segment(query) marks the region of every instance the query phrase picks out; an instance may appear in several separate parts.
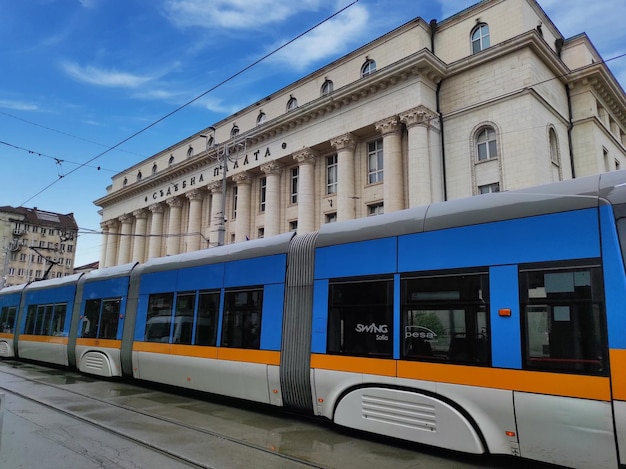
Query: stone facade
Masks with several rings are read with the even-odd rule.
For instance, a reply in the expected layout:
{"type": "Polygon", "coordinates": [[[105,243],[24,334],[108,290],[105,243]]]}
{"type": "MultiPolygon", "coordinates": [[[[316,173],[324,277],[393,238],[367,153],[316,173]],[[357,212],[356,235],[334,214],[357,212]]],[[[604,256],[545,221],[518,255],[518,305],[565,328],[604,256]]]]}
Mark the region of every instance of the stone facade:
{"type": "Polygon", "coordinates": [[[329,222],[340,221],[488,192],[514,189],[618,169],[626,163],[626,95],[584,33],[566,40],[534,0],[487,0],[438,23],[416,19],[227,118],[114,176],[105,196],[94,202],[102,208],[103,245],[99,266],[109,266],[262,237],[293,230],[312,231],[329,222]]]}
{"type": "Polygon", "coordinates": [[[0,278],[0,287],[22,284],[46,278],[57,278],[66,276],[74,273],[74,265],[78,227],[74,218],[73,214],[60,214],[32,208],[1,206],[0,212],[0,266],[2,274],[0,278]]]}

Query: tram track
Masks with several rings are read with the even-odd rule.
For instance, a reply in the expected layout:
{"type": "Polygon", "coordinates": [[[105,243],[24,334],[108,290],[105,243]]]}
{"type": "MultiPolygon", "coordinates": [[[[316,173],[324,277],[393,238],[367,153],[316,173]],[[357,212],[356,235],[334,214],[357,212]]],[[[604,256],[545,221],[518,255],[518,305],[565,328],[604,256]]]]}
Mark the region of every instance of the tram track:
{"type": "MultiPolygon", "coordinates": [[[[207,437],[216,441],[218,446],[233,445],[239,449],[231,454],[240,454],[242,449],[255,453],[261,453],[276,461],[271,467],[284,467],[323,468],[323,466],[286,454],[262,446],[246,440],[188,423],[169,417],[121,404],[73,390],[68,389],[64,386],[46,382],[40,378],[31,378],[19,373],[10,372],[5,368],[0,368],[0,375],[7,375],[17,378],[16,386],[11,386],[6,379],[0,380],[0,390],[39,405],[110,433],[193,468],[214,469],[221,467],[200,460],[196,457],[189,456],[189,446],[185,445],[185,455],[176,444],[166,446],[152,435],[149,428],[158,428],[159,435],[165,433],[172,436],[172,440],[201,441],[206,446],[207,437]],[[114,420],[110,418],[99,420],[91,415],[100,413],[95,409],[103,406],[108,408],[107,415],[114,409],[125,414],[114,420]],[[142,432],[132,430],[137,425],[113,427],[112,422],[128,422],[126,421],[141,422],[142,432]],[[42,386],[54,389],[57,393],[54,399],[42,397],[42,386]],[[71,409],[88,409],[83,412],[71,409]],[[24,386],[25,381],[34,386],[24,386]],[[72,405],[60,405],[61,401],[72,405]],[[59,393],[73,398],[59,396],[59,393]]],[[[89,381],[93,378],[80,377],[89,381]]],[[[232,461],[236,467],[236,461],[232,461]]]]}

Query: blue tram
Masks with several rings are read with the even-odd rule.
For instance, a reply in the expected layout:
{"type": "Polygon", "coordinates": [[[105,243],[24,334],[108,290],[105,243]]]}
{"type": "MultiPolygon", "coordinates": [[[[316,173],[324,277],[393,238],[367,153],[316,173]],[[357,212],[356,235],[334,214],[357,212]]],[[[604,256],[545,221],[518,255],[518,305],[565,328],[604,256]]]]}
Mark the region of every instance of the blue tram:
{"type": "Polygon", "coordinates": [[[624,254],[626,250],[626,172],[620,171],[516,191],[484,195],[324,226],[317,233],[294,233],[95,271],[87,274],[0,290],[0,355],[71,366],[86,373],[109,377],[124,376],[295,409],[329,419],[339,425],[463,452],[505,454],[573,467],[616,467],[626,464],[626,330],[624,254]]]}

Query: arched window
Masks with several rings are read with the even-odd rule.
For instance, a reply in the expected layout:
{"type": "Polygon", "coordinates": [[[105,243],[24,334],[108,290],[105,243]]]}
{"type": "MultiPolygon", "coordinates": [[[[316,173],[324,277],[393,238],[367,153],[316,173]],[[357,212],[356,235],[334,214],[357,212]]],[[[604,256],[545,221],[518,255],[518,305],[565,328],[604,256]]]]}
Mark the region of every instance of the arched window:
{"type": "Polygon", "coordinates": [[[476,143],[477,157],[478,161],[484,161],[498,157],[497,149],[496,132],[492,127],[484,127],[477,133],[476,143]]]}
{"type": "Polygon", "coordinates": [[[193,147],[190,146],[187,152],[187,158],[191,158],[193,155],[193,147]]]}
{"type": "Polygon", "coordinates": [[[124,178],[123,183],[123,187],[125,187],[128,183],[128,179],[126,178],[124,178]]]}
{"type": "Polygon", "coordinates": [[[157,169],[158,169],[156,164],[154,164],[152,168],[152,174],[156,174],[157,173],[157,169]]]}
{"type": "Polygon", "coordinates": [[[321,96],[325,96],[330,94],[333,90],[333,82],[330,80],[326,79],[321,88],[321,96]]]}
{"type": "Polygon", "coordinates": [[[256,125],[259,126],[263,124],[266,120],[266,114],[262,112],[260,112],[256,120],[256,125]]]}
{"type": "Polygon", "coordinates": [[[236,137],[239,133],[239,127],[235,124],[234,124],[231,130],[230,134],[231,138],[234,137],[236,137]]]}
{"type": "Polygon", "coordinates": [[[376,63],[375,61],[371,59],[367,59],[361,69],[361,77],[364,77],[369,75],[376,71],[376,63]]]}
{"type": "Polygon", "coordinates": [[[550,158],[552,163],[558,166],[560,163],[559,151],[558,146],[558,140],[557,135],[554,128],[549,128],[549,142],[550,158]]]}
{"type": "Polygon", "coordinates": [[[481,23],[472,30],[471,37],[472,54],[482,51],[490,46],[490,42],[489,27],[487,23],[481,23]]]}
{"type": "Polygon", "coordinates": [[[287,111],[290,111],[295,109],[298,107],[298,103],[296,98],[292,97],[291,96],[287,104],[287,111]]]}
{"type": "Polygon", "coordinates": [[[171,155],[168,162],[168,167],[174,166],[173,165],[175,161],[175,160],[173,155],[171,155]]]}
{"type": "Polygon", "coordinates": [[[142,174],[140,170],[137,174],[136,181],[137,179],[137,182],[141,181],[142,177],[142,174]]]}

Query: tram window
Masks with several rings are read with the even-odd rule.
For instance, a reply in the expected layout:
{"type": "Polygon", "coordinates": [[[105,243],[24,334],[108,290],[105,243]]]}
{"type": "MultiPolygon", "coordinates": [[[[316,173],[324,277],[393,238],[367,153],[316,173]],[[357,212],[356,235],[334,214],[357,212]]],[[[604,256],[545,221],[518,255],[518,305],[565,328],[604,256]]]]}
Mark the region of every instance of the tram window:
{"type": "Polygon", "coordinates": [[[489,298],[488,275],[483,273],[473,273],[411,278],[405,278],[401,280],[402,316],[402,357],[408,359],[479,365],[489,365],[491,361],[489,325],[489,298]]]}
{"type": "Polygon", "coordinates": [[[524,365],[525,369],[596,375],[606,375],[608,371],[607,333],[603,301],[601,271],[599,267],[584,267],[525,271],[520,272],[520,294],[522,305],[522,321],[524,337],[524,365]]]}
{"type": "Polygon", "coordinates": [[[38,322],[36,326],[36,334],[41,335],[50,335],[50,324],[52,319],[53,307],[52,305],[47,305],[45,306],[41,306],[38,308],[37,319],[38,322]]]}
{"type": "Polygon", "coordinates": [[[173,310],[173,293],[164,293],[160,294],[154,294],[149,296],[147,319],[145,334],[145,341],[150,342],[161,342],[168,343],[169,341],[173,310]]]}
{"type": "Polygon", "coordinates": [[[85,304],[85,310],[81,322],[81,337],[86,338],[96,338],[99,325],[101,302],[100,298],[95,300],[87,300],[85,304]]]}
{"type": "Polygon", "coordinates": [[[227,291],[225,297],[222,337],[221,345],[225,347],[256,349],[260,349],[260,335],[262,311],[263,289],[227,291]]]}
{"type": "Polygon", "coordinates": [[[214,346],[216,343],[216,334],[217,330],[216,326],[219,309],[220,292],[201,292],[199,295],[198,308],[195,331],[195,345],[214,346]]]}
{"type": "Polygon", "coordinates": [[[31,334],[29,335],[35,334],[35,327],[37,312],[37,305],[29,305],[28,307],[25,326],[24,330],[24,334],[31,334]]]}
{"type": "Polygon", "coordinates": [[[0,313],[0,331],[6,333],[14,333],[14,326],[16,315],[16,307],[3,307],[0,313]]]}
{"type": "Polygon", "coordinates": [[[67,304],[57,304],[52,307],[51,320],[50,324],[49,335],[57,336],[61,336],[65,335],[64,330],[64,326],[67,304]]]}
{"type": "Polygon", "coordinates": [[[103,305],[99,330],[98,333],[98,338],[105,339],[116,339],[120,315],[121,300],[118,298],[116,299],[110,299],[103,301],[103,305]]]}
{"type": "Polygon", "coordinates": [[[193,323],[195,306],[195,292],[189,293],[181,293],[177,294],[173,337],[173,343],[188,345],[192,344],[193,323]]]}
{"type": "Polygon", "coordinates": [[[386,358],[392,356],[393,334],[393,279],[374,280],[356,279],[352,281],[332,281],[329,286],[329,311],[327,352],[331,353],[356,356],[365,356],[386,358]]]}

